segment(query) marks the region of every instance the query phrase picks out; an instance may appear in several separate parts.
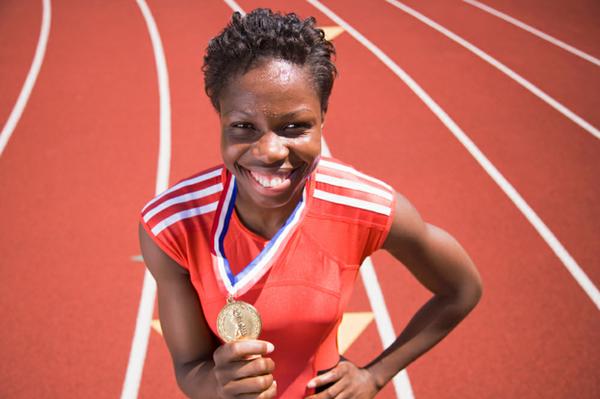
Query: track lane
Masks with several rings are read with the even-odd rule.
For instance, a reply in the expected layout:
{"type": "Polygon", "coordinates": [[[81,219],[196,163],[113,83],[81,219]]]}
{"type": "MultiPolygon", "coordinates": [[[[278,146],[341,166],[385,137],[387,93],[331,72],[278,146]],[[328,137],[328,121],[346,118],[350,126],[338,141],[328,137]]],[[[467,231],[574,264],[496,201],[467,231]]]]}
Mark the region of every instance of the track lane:
{"type": "MultiPolygon", "coordinates": [[[[403,0],[399,3],[409,6],[477,47],[508,67],[575,114],[582,118],[597,129],[600,127],[600,116],[597,111],[600,107],[600,69],[594,65],[493,16],[463,2],[451,2],[403,0]]],[[[395,0],[387,0],[391,5],[395,0]]],[[[597,48],[600,53],[600,44],[597,48]]]]}
{"type": "Polygon", "coordinates": [[[484,0],[483,3],[535,27],[572,45],[600,59],[600,50],[597,39],[600,35],[600,27],[597,22],[600,18],[600,5],[594,0],[551,1],[537,0],[511,1],[499,0],[484,0]]]}
{"type": "Polygon", "coordinates": [[[476,0],[463,0],[463,2],[467,3],[479,9],[497,17],[540,38],[556,46],[597,66],[600,66],[600,60],[587,53],[584,52],[567,43],[540,30],[528,24],[509,15],[482,3],[476,0]]]}
{"type": "MultiPolygon", "coordinates": [[[[340,77],[333,94],[326,132],[330,145],[340,157],[392,183],[412,200],[427,219],[446,228],[463,243],[481,269],[486,287],[483,302],[475,312],[448,340],[409,368],[416,397],[561,397],[575,389],[583,397],[594,397],[597,388],[590,369],[600,356],[597,351],[590,352],[589,343],[598,340],[598,312],[531,227],[434,118],[398,80],[390,78],[391,73],[346,34],[336,39],[340,77]],[[556,327],[561,326],[560,336],[547,334],[556,327]],[[349,138],[347,133],[358,129],[363,133],[349,138]],[[376,157],[364,148],[376,148],[376,157]],[[582,353],[581,357],[573,360],[572,353],[582,353]],[[561,359],[572,358],[566,365],[561,359]]],[[[399,330],[427,294],[394,262],[385,262],[385,255],[376,255],[375,259],[384,291],[399,330]]],[[[359,28],[359,23],[377,15],[379,28],[386,28],[386,17],[372,7],[365,9],[347,9],[347,3],[327,1],[328,5],[359,28]]],[[[285,6],[306,15],[315,14],[322,25],[332,24],[326,18],[301,3],[291,2],[285,6]]],[[[249,9],[264,2],[242,2],[249,9]]],[[[418,56],[419,51],[404,54],[406,58],[418,56]]],[[[404,27],[407,34],[414,28],[404,27]]],[[[420,67],[429,71],[425,62],[420,67]]]]}
{"type": "Polygon", "coordinates": [[[1,306],[11,311],[4,313],[0,345],[4,358],[1,368],[0,397],[114,397],[119,394],[127,358],[143,270],[129,259],[138,252],[135,215],[153,189],[158,120],[155,85],[155,76],[152,67],[152,54],[141,18],[134,3],[108,7],[102,2],[72,2],[53,6],[53,27],[44,65],[27,108],[10,143],[10,149],[0,160],[0,183],[4,193],[0,215],[3,221],[3,239],[0,246],[4,261],[0,270],[2,275],[1,306]]]}
{"type": "MultiPolygon", "coordinates": [[[[0,84],[1,91],[0,98],[0,133],[4,128],[10,115],[13,110],[26,79],[33,60],[40,32],[42,17],[42,2],[23,2],[7,0],[0,5],[0,84]]],[[[0,143],[0,157],[3,152],[0,143]]]]}

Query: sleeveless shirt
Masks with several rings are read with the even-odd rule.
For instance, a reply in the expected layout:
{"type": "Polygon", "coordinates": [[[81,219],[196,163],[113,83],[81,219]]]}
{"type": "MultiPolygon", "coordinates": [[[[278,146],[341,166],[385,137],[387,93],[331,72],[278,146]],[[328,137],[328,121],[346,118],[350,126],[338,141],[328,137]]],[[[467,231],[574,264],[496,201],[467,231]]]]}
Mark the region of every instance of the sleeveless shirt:
{"type": "MultiPolygon", "coordinates": [[[[389,185],[335,159],[322,157],[305,184],[305,210],[285,246],[279,250],[269,270],[245,293],[237,298],[253,305],[261,315],[263,328],[260,338],[273,343],[276,349],[269,355],[275,363],[274,377],[278,386],[278,396],[285,398],[300,398],[313,392],[305,384],[320,371],[333,367],[338,363],[337,331],[361,264],[366,257],[382,246],[391,226],[395,203],[394,191],[389,185]]],[[[141,212],[141,223],[155,243],[176,262],[187,270],[200,300],[206,321],[215,335],[217,314],[226,303],[228,295],[215,269],[215,251],[211,242],[217,208],[223,199],[230,172],[221,165],[182,180],[149,202],[141,212]]],[[[234,211],[223,244],[232,272],[237,275],[269,242],[244,226],[234,211]]]]}

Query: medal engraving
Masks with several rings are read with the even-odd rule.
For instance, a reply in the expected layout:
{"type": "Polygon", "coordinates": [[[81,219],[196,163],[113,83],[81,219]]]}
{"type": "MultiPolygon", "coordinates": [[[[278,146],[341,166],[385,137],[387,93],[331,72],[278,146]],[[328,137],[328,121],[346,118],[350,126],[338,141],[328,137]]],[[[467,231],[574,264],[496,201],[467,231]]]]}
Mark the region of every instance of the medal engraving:
{"type": "Polygon", "coordinates": [[[217,317],[217,328],[219,336],[226,342],[243,339],[257,339],[261,333],[262,324],[260,316],[254,307],[246,302],[238,301],[227,301],[229,302],[222,308],[217,317]]]}

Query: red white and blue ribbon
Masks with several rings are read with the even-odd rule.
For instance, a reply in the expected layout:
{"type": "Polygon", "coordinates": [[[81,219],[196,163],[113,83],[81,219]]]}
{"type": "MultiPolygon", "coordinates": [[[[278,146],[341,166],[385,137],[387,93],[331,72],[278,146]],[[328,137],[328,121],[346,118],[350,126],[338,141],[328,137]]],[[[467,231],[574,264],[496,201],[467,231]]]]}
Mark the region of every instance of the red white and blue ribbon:
{"type": "Polygon", "coordinates": [[[244,294],[253,286],[268,272],[284,249],[295,231],[299,225],[306,206],[306,185],[302,197],[294,210],[285,223],[267,244],[254,260],[244,267],[242,271],[235,275],[231,269],[224,250],[224,241],[235,206],[235,200],[237,193],[237,186],[234,175],[227,173],[230,177],[226,181],[221,200],[214,219],[216,226],[213,230],[212,244],[213,246],[215,274],[218,280],[231,296],[235,298],[244,294]]]}

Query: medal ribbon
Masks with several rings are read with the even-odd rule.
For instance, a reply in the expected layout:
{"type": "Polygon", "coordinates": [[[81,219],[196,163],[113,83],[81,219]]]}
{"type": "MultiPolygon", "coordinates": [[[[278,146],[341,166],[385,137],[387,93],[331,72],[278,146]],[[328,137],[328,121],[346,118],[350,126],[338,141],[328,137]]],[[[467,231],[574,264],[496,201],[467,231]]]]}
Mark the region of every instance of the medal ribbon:
{"type": "Polygon", "coordinates": [[[250,289],[271,268],[298,226],[306,207],[306,185],[302,197],[294,210],[284,224],[267,244],[254,260],[249,263],[240,273],[234,275],[225,254],[224,247],[224,241],[235,206],[235,200],[237,193],[237,187],[234,176],[227,173],[230,177],[225,183],[225,187],[223,191],[222,201],[218,206],[215,218],[216,227],[213,231],[212,243],[216,261],[214,262],[215,274],[231,297],[237,297],[242,295],[250,289]]]}

